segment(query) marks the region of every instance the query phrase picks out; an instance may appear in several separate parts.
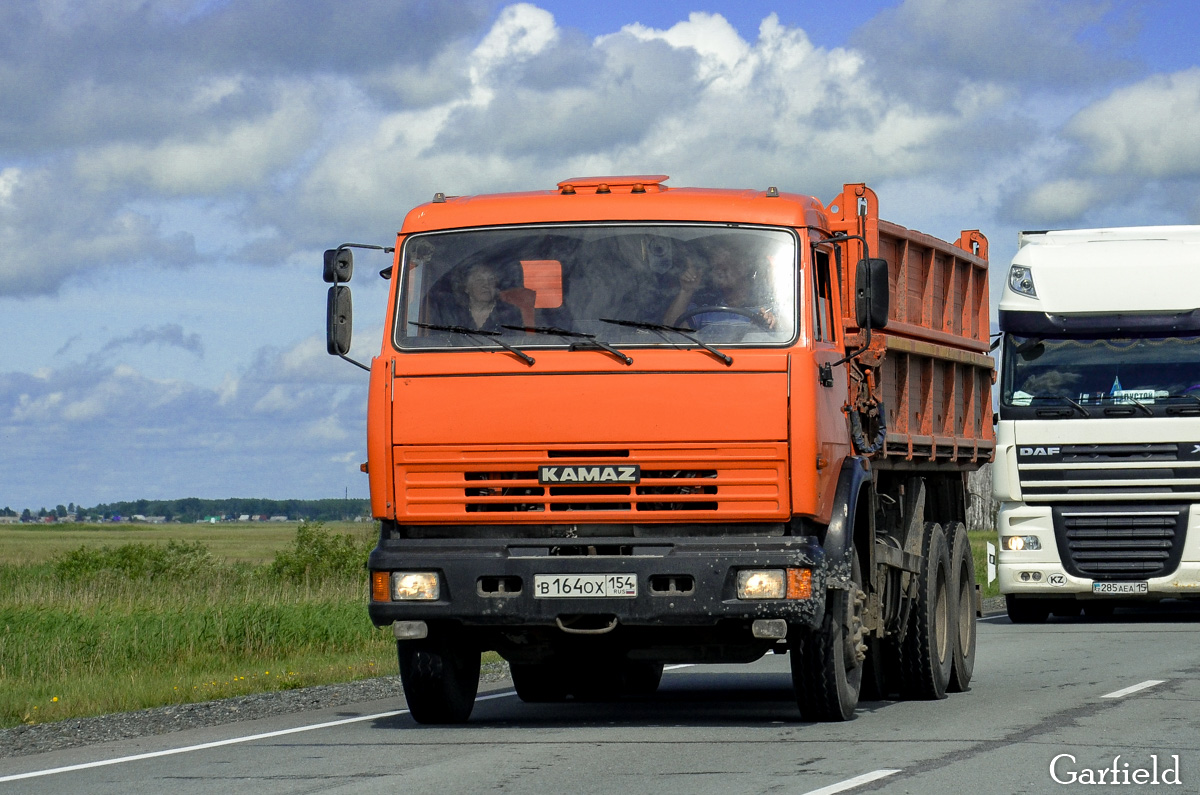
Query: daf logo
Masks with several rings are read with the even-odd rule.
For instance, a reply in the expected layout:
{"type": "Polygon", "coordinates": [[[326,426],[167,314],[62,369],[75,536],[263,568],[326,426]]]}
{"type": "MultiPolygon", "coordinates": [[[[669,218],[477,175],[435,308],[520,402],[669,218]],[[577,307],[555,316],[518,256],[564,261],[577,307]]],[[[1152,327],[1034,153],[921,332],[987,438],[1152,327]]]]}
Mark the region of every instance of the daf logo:
{"type": "Polygon", "coordinates": [[[1061,447],[1055,446],[1049,446],[1047,447],[1021,447],[1017,449],[1020,456],[1056,456],[1061,454],[1061,447]]]}
{"type": "Polygon", "coordinates": [[[615,466],[561,466],[543,465],[539,467],[538,476],[539,483],[640,483],[640,466],[623,465],[615,466]]]}

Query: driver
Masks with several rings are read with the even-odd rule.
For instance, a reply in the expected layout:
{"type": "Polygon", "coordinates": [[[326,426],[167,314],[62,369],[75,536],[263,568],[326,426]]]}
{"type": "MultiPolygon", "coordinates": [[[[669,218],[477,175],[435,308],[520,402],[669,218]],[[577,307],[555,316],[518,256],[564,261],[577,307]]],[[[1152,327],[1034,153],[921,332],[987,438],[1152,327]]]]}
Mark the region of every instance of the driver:
{"type": "Polygon", "coordinates": [[[714,322],[753,322],[749,318],[722,311],[691,313],[702,307],[731,307],[754,315],[769,329],[775,329],[778,324],[766,283],[770,267],[764,257],[753,255],[731,241],[718,241],[711,246],[708,256],[708,284],[705,290],[703,274],[694,257],[689,260],[679,279],[680,287],[676,298],[663,316],[663,324],[675,325],[681,317],[691,315],[689,319],[698,327],[714,322]]]}

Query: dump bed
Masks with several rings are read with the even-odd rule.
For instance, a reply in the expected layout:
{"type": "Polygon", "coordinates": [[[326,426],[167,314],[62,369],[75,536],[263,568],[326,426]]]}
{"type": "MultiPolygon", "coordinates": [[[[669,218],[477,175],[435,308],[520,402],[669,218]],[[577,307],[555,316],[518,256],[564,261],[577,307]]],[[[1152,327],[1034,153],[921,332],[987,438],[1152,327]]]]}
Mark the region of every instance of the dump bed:
{"type": "MultiPolygon", "coordinates": [[[[863,184],[851,184],[828,207],[833,231],[865,237],[869,256],[888,260],[890,295],[888,327],[871,333],[870,350],[854,363],[850,387],[850,404],[863,411],[882,406],[887,427],[869,435],[882,437],[875,467],[923,468],[936,462],[972,469],[989,460],[995,447],[991,403],[994,363],[989,353],[989,299],[986,238],[976,230],[964,231],[954,244],[879,219],[876,194],[863,184]]],[[[856,349],[865,342],[854,318],[853,277],[842,279],[846,347],[856,349]]],[[[851,241],[851,251],[863,256],[860,241],[851,241]]]]}

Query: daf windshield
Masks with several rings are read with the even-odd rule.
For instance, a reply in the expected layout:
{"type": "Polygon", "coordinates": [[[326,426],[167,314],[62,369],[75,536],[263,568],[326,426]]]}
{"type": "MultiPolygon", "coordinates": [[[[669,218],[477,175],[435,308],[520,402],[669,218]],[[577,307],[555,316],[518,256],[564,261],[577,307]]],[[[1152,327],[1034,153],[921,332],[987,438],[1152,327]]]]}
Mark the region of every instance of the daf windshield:
{"type": "Polygon", "coordinates": [[[1165,407],[1200,407],[1200,335],[1095,338],[1024,336],[1007,333],[1004,346],[1001,407],[1018,410],[1025,406],[1035,409],[1062,409],[1065,415],[1086,416],[1098,408],[1101,414],[1123,413],[1147,416],[1162,412],[1165,407]]]}
{"type": "Polygon", "coordinates": [[[493,349],[503,342],[523,350],[540,347],[627,346],[701,347],[715,345],[773,345],[789,343],[796,333],[797,241],[787,230],[697,225],[588,225],[489,229],[414,235],[406,240],[403,251],[403,279],[394,335],[395,344],[402,349],[456,348],[493,349]]]}

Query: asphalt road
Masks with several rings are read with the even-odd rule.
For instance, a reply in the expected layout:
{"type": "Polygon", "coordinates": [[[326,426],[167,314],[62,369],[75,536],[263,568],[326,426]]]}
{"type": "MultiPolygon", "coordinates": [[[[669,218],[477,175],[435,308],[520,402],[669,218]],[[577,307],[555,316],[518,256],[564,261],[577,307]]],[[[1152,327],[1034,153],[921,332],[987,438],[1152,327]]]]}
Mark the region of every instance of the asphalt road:
{"type": "Polygon", "coordinates": [[[525,705],[505,685],[482,694],[469,725],[434,729],[415,725],[398,699],[0,761],[0,793],[293,793],[300,792],[457,793],[820,793],[849,792],[998,794],[1094,792],[1080,780],[1118,782],[1100,792],[1200,792],[1200,609],[1176,606],[1164,610],[1121,612],[1107,622],[1054,618],[1042,626],[1014,626],[1004,616],[982,620],[973,689],[937,702],[871,702],[861,704],[855,720],[844,724],[802,723],[791,697],[786,657],[772,655],[751,666],[694,666],[669,669],[654,698],[611,704],[525,705]],[[1138,783],[1141,769],[1153,776],[1156,756],[1159,784],[1138,783]]]}

